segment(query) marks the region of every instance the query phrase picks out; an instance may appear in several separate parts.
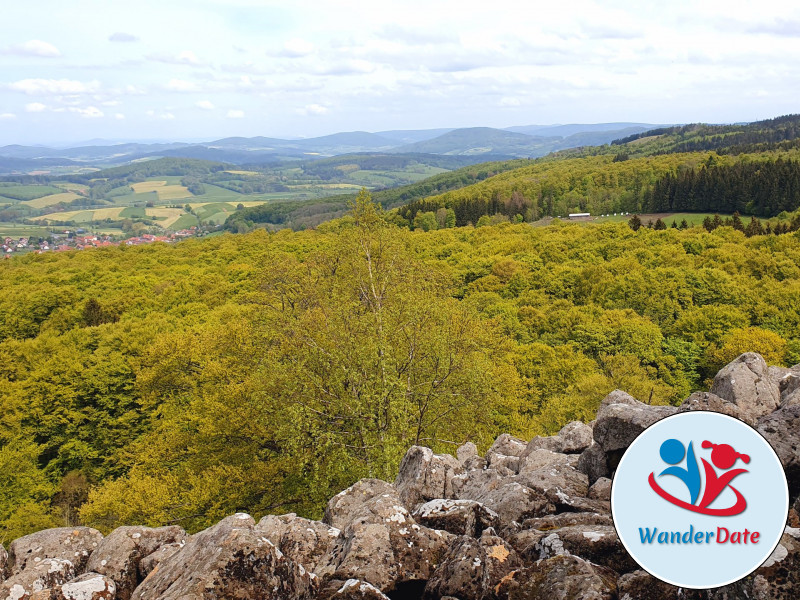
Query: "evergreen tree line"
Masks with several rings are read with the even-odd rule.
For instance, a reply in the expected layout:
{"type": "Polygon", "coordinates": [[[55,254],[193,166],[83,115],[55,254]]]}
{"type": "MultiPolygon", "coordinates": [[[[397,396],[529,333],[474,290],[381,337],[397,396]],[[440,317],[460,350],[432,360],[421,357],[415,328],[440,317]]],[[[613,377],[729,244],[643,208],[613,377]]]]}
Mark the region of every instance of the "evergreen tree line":
{"type": "Polygon", "coordinates": [[[673,173],[669,173],[657,180],[647,198],[644,210],[651,212],[711,212],[730,213],[737,212],[765,217],[775,216],[784,211],[794,211],[800,204],[800,161],[778,159],[766,162],[740,162],[732,165],[704,166],[699,169],[686,169],[673,173]]]}

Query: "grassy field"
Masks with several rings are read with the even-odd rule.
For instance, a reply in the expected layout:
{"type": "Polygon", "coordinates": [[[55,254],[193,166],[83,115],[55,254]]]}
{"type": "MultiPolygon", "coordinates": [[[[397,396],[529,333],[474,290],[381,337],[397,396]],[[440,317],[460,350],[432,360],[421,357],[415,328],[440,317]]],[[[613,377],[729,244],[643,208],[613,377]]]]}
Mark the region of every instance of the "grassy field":
{"type": "Polygon", "coordinates": [[[39,236],[43,237],[47,236],[49,232],[47,228],[42,226],[36,226],[14,223],[0,222],[0,237],[11,237],[16,239],[20,237],[24,237],[39,236]]]}
{"type": "MultiPolygon", "coordinates": [[[[639,214],[642,223],[646,225],[649,220],[655,222],[660,217],[669,227],[674,219],[679,225],[684,218],[690,226],[700,226],[706,217],[713,217],[714,213],[654,213],[652,214],[639,214]]],[[[632,216],[632,214],[627,216],[622,215],[602,217],[594,217],[594,222],[627,222],[632,216]]],[[[724,218],[729,215],[722,214],[721,217],[724,218]]]]}
{"type": "Polygon", "coordinates": [[[63,192],[61,188],[45,185],[23,185],[6,182],[0,182],[0,196],[10,199],[20,201],[29,201],[53,194],[57,194],[63,192]]]}
{"type": "Polygon", "coordinates": [[[36,199],[19,202],[22,204],[30,206],[34,208],[44,208],[64,202],[65,203],[71,202],[73,200],[80,198],[81,196],[73,192],[63,192],[45,196],[36,199]]]}
{"type": "MultiPolygon", "coordinates": [[[[136,194],[155,192],[159,200],[166,201],[194,197],[187,188],[171,181],[167,179],[151,180],[130,185],[136,194]]],[[[179,181],[181,178],[171,178],[179,181]]]]}

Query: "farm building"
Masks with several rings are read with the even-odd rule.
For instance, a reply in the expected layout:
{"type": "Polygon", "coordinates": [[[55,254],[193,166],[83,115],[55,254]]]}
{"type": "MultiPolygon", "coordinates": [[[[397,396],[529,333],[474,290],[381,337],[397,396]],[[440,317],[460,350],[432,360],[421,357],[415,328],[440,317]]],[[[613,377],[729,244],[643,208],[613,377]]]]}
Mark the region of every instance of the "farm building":
{"type": "Polygon", "coordinates": [[[591,217],[591,214],[587,212],[588,213],[570,213],[568,216],[570,220],[576,220],[587,219],[591,217]]]}

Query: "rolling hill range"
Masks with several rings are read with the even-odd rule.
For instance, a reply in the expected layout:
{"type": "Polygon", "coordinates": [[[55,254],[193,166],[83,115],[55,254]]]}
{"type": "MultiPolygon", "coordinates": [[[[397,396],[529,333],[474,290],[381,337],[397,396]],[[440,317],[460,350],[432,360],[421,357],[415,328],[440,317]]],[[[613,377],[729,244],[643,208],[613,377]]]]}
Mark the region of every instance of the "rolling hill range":
{"type": "Polygon", "coordinates": [[[603,124],[513,127],[506,129],[479,127],[456,129],[397,130],[374,133],[361,131],[337,133],[314,138],[289,140],[259,136],[253,137],[231,137],[200,143],[160,143],[154,144],[134,143],[114,144],[98,143],[71,148],[11,145],[0,147],[0,174],[19,174],[37,171],[68,173],[84,168],[125,164],[131,161],[163,157],[190,158],[238,164],[265,164],[283,161],[321,158],[353,153],[377,152],[446,154],[452,155],[502,157],[539,157],[556,150],[586,145],[606,144],[616,139],[640,133],[657,125],[623,123],[603,124]]]}

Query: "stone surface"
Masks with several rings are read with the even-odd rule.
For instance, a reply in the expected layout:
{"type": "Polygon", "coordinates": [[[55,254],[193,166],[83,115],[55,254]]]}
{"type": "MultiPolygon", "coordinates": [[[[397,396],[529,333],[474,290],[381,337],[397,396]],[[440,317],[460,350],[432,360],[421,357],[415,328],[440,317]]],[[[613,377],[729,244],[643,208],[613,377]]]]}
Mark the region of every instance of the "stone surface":
{"type": "Polygon", "coordinates": [[[384,594],[378,589],[370,583],[357,579],[350,579],[346,581],[334,580],[327,582],[325,587],[318,596],[319,600],[389,600],[389,597],[384,594]]]}
{"type": "Polygon", "coordinates": [[[617,581],[619,600],[700,600],[706,597],[705,592],[701,590],[692,590],[675,587],[656,578],[645,571],[639,570],[622,575],[617,581]]]}
{"type": "Polygon", "coordinates": [[[781,398],[781,406],[786,406],[800,404],[800,365],[796,365],[790,369],[785,369],[778,380],[778,384],[781,398]]]}
{"type": "Polygon", "coordinates": [[[370,583],[384,593],[413,589],[420,591],[443,556],[453,535],[445,531],[434,530],[417,524],[411,515],[394,494],[385,494],[374,498],[364,505],[355,517],[336,539],[318,563],[315,573],[326,580],[333,579],[342,580],[359,579],[370,583]]]}
{"type": "Polygon", "coordinates": [[[109,577],[97,573],[89,572],[52,589],[48,600],[113,600],[118,597],[116,592],[117,587],[114,581],[109,577]]]}
{"type": "Polygon", "coordinates": [[[780,459],[785,471],[789,488],[790,498],[794,498],[800,495],[800,405],[791,405],[782,408],[760,419],[757,425],[757,429],[771,445],[780,459]]]}
{"type": "Polygon", "coordinates": [[[722,368],[715,377],[710,391],[721,398],[737,405],[739,412],[739,418],[748,423],[753,424],[761,417],[780,407],[781,395],[778,382],[771,378],[765,360],[757,353],[745,353],[736,358],[733,362],[722,368]]]}
{"type": "Polygon", "coordinates": [[[496,438],[488,452],[494,452],[503,455],[521,457],[527,447],[527,442],[508,434],[502,434],[496,438]]]}
{"type": "Polygon", "coordinates": [[[419,506],[413,514],[414,518],[418,523],[434,529],[441,529],[456,535],[464,535],[474,537],[480,536],[484,530],[490,527],[500,527],[500,516],[479,502],[471,500],[438,499],[430,501],[419,506]]]}
{"type": "Polygon", "coordinates": [[[287,556],[296,563],[301,564],[309,571],[314,571],[321,556],[325,554],[330,546],[342,531],[338,529],[313,520],[297,517],[294,513],[280,516],[269,515],[264,517],[256,526],[256,531],[260,533],[275,544],[283,554],[287,556]]]}
{"type": "Polygon", "coordinates": [[[245,600],[268,598],[279,600],[305,600],[313,597],[316,591],[316,578],[303,567],[282,554],[275,545],[256,530],[253,518],[245,514],[238,514],[226,518],[212,527],[190,537],[182,549],[160,563],[136,589],[132,597],[137,600],[189,600],[235,598],[245,600]]]}
{"type": "Polygon", "coordinates": [[[66,559],[52,558],[46,558],[38,560],[32,559],[25,569],[12,576],[0,585],[0,600],[30,600],[34,593],[52,589],[75,578],[77,574],[75,567],[72,562],[66,559]]]}
{"type": "Polygon", "coordinates": [[[418,504],[434,499],[451,497],[452,492],[452,477],[464,471],[457,458],[447,454],[437,455],[428,448],[413,445],[407,452],[400,464],[398,475],[394,484],[398,494],[406,507],[413,510],[418,504]]]}
{"type": "Polygon", "coordinates": [[[478,452],[476,445],[472,442],[467,442],[459,447],[456,454],[457,458],[462,465],[463,465],[472,459],[479,457],[478,452]]]}
{"type": "Polygon", "coordinates": [[[611,495],[612,481],[606,477],[602,477],[595,482],[589,489],[588,497],[591,498],[601,500],[610,501],[611,495]]]}
{"type": "Polygon", "coordinates": [[[575,556],[556,556],[542,561],[535,565],[514,571],[502,580],[498,587],[498,596],[510,600],[531,600],[535,599],[562,600],[617,600],[616,573],[608,569],[591,563],[575,556]]]}
{"type": "Polygon", "coordinates": [[[684,401],[679,408],[679,412],[696,411],[709,411],[716,412],[728,415],[741,420],[741,412],[737,404],[722,398],[710,392],[695,392],[684,401]]]}
{"type": "Polygon", "coordinates": [[[477,539],[464,536],[457,538],[451,545],[441,563],[428,581],[425,589],[423,599],[436,600],[448,596],[472,599],[490,599],[497,598],[495,590],[505,576],[521,565],[514,549],[505,541],[495,535],[484,535],[477,539]]]}
{"type": "Polygon", "coordinates": [[[137,586],[143,578],[140,573],[139,566],[142,560],[155,552],[163,545],[184,542],[187,535],[182,528],[175,526],[159,528],[137,527],[119,527],[104,538],[91,556],[86,566],[87,571],[110,577],[116,584],[115,596],[121,600],[128,600],[137,586]]]}
{"type": "Polygon", "coordinates": [[[49,558],[69,560],[74,567],[76,574],[82,574],[91,554],[103,540],[102,534],[97,530],[87,527],[71,527],[50,529],[34,533],[17,539],[9,546],[9,561],[11,565],[11,572],[15,574],[26,569],[29,565],[44,559],[49,558]]]}
{"type": "Polygon", "coordinates": [[[384,494],[396,494],[394,486],[384,481],[376,479],[363,479],[332,497],[327,504],[323,519],[323,522],[338,529],[342,529],[352,520],[352,516],[357,509],[365,504],[374,497],[384,494]]]}
{"type": "Polygon", "coordinates": [[[164,545],[154,552],[146,557],[142,558],[139,564],[139,580],[141,581],[145,579],[160,563],[169,558],[179,551],[185,546],[185,542],[164,545]]]}
{"type": "Polygon", "coordinates": [[[515,522],[521,522],[525,519],[555,512],[555,506],[543,495],[517,482],[509,482],[471,499],[475,499],[497,514],[503,526],[507,526],[515,522]]]}
{"type": "Polygon", "coordinates": [[[2,583],[5,579],[8,574],[8,555],[5,549],[1,543],[0,545],[0,583],[2,583]]]}
{"type": "Polygon", "coordinates": [[[590,484],[595,483],[599,478],[608,477],[610,473],[608,467],[607,458],[603,450],[599,444],[593,444],[581,453],[576,469],[587,475],[590,484]]]}
{"type": "Polygon", "coordinates": [[[580,453],[591,445],[593,440],[593,429],[588,425],[579,421],[573,421],[564,426],[559,432],[558,436],[563,440],[563,445],[560,451],[564,453],[580,453]]]}
{"type": "Polygon", "coordinates": [[[594,439],[606,453],[613,451],[624,451],[642,431],[652,424],[666,417],[676,413],[678,408],[670,406],[654,406],[635,401],[631,402],[626,398],[612,392],[603,402],[598,412],[595,426],[593,431],[594,439]],[[606,402],[609,398],[625,400],[623,402],[606,402]]]}

